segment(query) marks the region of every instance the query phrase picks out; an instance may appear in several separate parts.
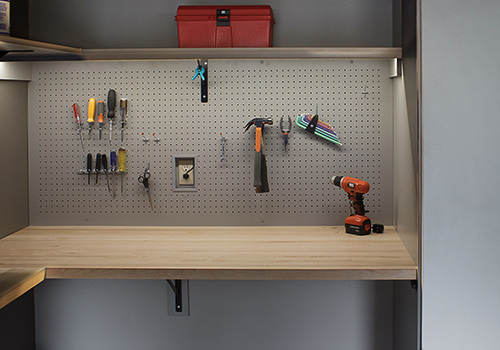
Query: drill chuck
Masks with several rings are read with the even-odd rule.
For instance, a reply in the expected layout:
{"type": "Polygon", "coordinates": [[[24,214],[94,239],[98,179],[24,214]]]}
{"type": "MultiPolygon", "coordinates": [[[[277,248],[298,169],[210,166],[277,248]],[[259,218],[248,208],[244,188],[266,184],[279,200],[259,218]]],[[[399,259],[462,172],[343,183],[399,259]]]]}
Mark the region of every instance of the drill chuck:
{"type": "Polygon", "coordinates": [[[343,176],[332,176],[330,180],[332,184],[336,186],[341,187],[341,183],[343,176]]]}

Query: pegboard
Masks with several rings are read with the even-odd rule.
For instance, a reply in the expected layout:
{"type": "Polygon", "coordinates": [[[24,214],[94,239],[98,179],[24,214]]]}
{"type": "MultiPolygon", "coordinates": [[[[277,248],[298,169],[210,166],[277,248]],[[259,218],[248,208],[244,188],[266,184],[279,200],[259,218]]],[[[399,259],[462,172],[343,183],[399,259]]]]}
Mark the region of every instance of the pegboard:
{"type": "Polygon", "coordinates": [[[33,64],[33,76],[29,86],[29,102],[30,225],[342,225],[350,210],[345,191],[329,183],[332,175],[354,176],[369,181],[371,188],[364,199],[372,221],[392,225],[393,207],[393,138],[392,83],[388,75],[389,62],[382,60],[209,60],[209,103],[200,103],[200,81],[191,79],[197,64],[195,60],[173,60],[169,61],[69,62],[39,62],[33,64]],[[127,124],[123,146],[127,151],[127,174],[123,176],[125,193],[120,193],[120,176],[116,177],[116,199],[108,192],[105,178],[102,174],[96,186],[94,175],[89,186],[87,176],[77,174],[78,169],[86,169],[86,154],[109,153],[120,148],[119,115],[114,128],[113,143],[109,143],[109,125],[106,117],[102,141],[98,140],[96,122],[89,142],[86,122],[88,101],[91,97],[105,101],[110,88],[117,90],[117,99],[128,98],[127,124]],[[264,138],[268,168],[270,193],[256,194],[253,185],[253,165],[254,127],[243,133],[246,122],[259,115],[273,117],[274,125],[265,127],[264,138]],[[283,138],[279,126],[280,117],[294,117],[305,112],[314,113],[317,103],[320,119],[332,125],[344,145],[340,147],[307,132],[294,124],[290,136],[288,151],[284,151],[283,138]],[[197,192],[173,192],[172,155],[197,154],[197,192]],[[149,162],[151,170],[150,187],[155,210],[151,211],[146,193],[138,178],[149,162]],[[85,152],[81,148],[71,105],[79,102],[82,115],[85,152]],[[226,162],[221,162],[221,131],[226,139],[226,162]],[[141,132],[151,141],[143,143],[141,132]],[[153,132],[160,142],[153,142],[153,132]]]}

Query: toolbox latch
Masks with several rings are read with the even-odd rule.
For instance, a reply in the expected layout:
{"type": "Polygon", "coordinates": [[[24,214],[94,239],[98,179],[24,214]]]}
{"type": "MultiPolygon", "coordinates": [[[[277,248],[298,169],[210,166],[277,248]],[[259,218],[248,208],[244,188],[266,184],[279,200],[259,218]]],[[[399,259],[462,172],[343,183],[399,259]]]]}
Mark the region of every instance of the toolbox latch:
{"type": "Polygon", "coordinates": [[[228,9],[217,9],[216,16],[216,25],[219,26],[230,26],[230,10],[228,9]]]}

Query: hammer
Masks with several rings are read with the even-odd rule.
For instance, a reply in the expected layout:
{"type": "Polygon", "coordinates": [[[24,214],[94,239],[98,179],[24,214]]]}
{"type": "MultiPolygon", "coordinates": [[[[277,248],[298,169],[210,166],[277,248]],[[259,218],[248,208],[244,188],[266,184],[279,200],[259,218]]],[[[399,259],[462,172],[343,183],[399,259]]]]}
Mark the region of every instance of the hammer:
{"type": "Polygon", "coordinates": [[[265,156],[262,149],[263,143],[263,130],[265,124],[272,125],[274,121],[269,117],[264,118],[255,118],[248,122],[245,127],[246,132],[253,124],[255,127],[255,141],[254,164],[254,185],[253,185],[256,189],[256,193],[260,193],[269,192],[269,189],[267,175],[267,166],[265,156]]]}

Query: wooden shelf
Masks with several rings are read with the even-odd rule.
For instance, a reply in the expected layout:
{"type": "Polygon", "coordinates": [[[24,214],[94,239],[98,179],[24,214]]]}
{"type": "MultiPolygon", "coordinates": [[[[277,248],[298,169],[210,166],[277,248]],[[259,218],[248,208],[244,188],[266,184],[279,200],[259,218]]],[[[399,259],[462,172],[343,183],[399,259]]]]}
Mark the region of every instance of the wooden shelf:
{"type": "Polygon", "coordinates": [[[4,60],[36,60],[42,58],[49,58],[51,57],[61,59],[63,58],[70,59],[80,58],[82,50],[80,49],[30,40],[15,38],[4,35],[0,35],[0,52],[4,53],[8,52],[5,56],[1,57],[4,60]]]}
{"type": "Polygon", "coordinates": [[[402,57],[402,49],[395,47],[281,47],[259,48],[141,48],[119,49],[83,49],[51,44],[30,40],[15,38],[8,36],[0,35],[0,52],[8,53],[0,59],[7,61],[67,60],[157,60],[180,59],[303,59],[389,59],[402,57]]]}
{"type": "Polygon", "coordinates": [[[319,227],[315,226],[291,227],[88,227],[48,226],[44,227],[28,227],[0,241],[0,268],[46,268],[46,278],[148,279],[196,279],[287,280],[416,280],[416,265],[410,257],[394,228],[388,226],[385,233],[362,236],[347,235],[342,227],[319,227]]]}
{"type": "Polygon", "coordinates": [[[357,48],[301,47],[271,47],[269,48],[169,48],[147,49],[86,49],[82,50],[82,59],[87,60],[140,60],[151,59],[155,60],[164,59],[381,59],[402,58],[402,49],[390,47],[384,48],[369,47],[365,48],[357,48]]]}

